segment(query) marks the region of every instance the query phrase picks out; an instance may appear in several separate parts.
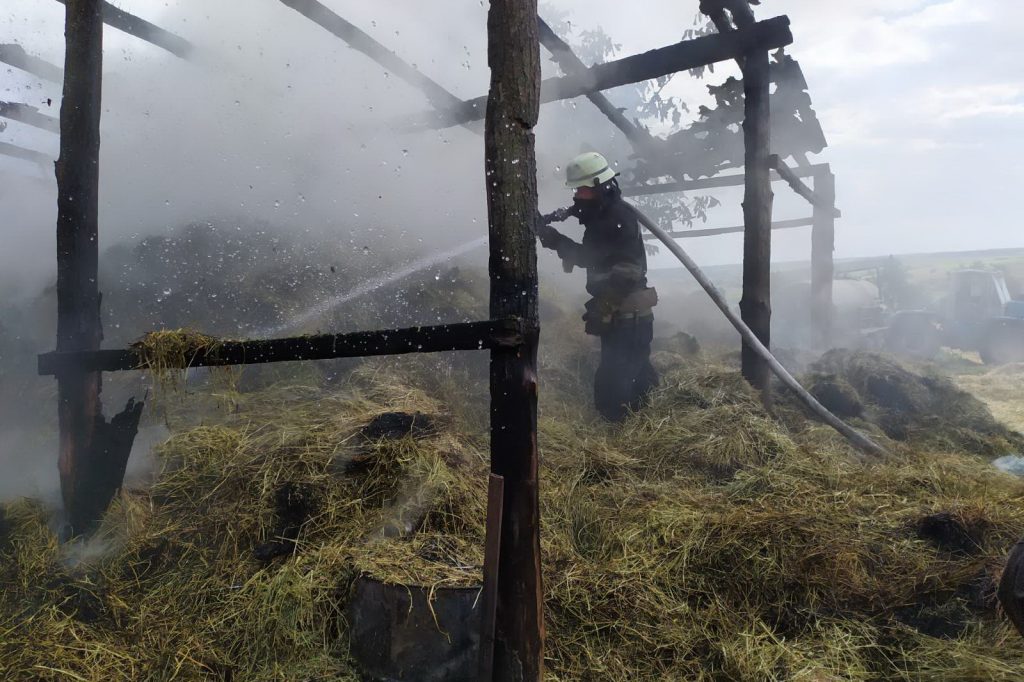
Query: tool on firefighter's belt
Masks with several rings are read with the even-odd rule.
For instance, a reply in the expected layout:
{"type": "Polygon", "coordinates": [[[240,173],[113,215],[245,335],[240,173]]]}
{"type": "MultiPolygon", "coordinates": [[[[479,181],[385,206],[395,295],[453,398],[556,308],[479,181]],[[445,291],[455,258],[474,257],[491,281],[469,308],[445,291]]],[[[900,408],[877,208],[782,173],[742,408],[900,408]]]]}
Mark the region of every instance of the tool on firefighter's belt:
{"type": "MultiPolygon", "coordinates": [[[[552,222],[563,222],[573,215],[573,208],[560,208],[549,214],[539,216],[539,221],[535,229],[535,232],[540,238],[542,229],[551,229],[550,226],[552,222]]],[[[573,272],[574,268],[573,264],[563,259],[562,264],[564,273],[569,273],[573,272]]],[[[541,238],[542,243],[544,243],[544,238],[541,238]]]]}
{"type": "Polygon", "coordinates": [[[616,307],[614,304],[606,300],[595,297],[588,300],[585,304],[585,312],[581,319],[585,322],[584,332],[589,335],[600,336],[610,330],[616,307]]]}

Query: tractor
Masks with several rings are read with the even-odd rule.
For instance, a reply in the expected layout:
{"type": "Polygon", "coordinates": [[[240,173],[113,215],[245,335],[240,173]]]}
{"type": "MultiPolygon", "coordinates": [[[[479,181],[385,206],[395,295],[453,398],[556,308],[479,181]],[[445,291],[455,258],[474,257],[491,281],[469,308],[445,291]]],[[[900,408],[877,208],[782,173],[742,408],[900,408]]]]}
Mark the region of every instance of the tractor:
{"type": "Polygon", "coordinates": [[[950,289],[939,302],[936,310],[904,310],[891,313],[885,326],[881,330],[884,349],[893,353],[922,358],[932,358],[944,346],[978,352],[985,364],[1001,364],[1013,362],[1024,362],[1024,300],[1014,300],[1011,296],[1002,273],[983,269],[965,269],[950,273],[950,289]]]}

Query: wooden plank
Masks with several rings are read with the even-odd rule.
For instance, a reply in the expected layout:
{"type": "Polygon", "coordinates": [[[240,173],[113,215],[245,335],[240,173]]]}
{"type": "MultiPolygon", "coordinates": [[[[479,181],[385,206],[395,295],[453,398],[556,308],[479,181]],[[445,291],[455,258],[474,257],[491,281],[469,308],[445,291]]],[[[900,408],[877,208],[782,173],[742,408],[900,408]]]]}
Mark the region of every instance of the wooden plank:
{"type": "Polygon", "coordinates": [[[0,44],[0,62],[6,63],[14,67],[32,74],[46,80],[58,83],[63,82],[63,73],[62,69],[44,60],[27,54],[21,46],[16,44],[0,44]]]}
{"type": "Polygon", "coordinates": [[[834,210],[835,194],[835,177],[827,167],[814,176],[814,189],[821,202],[814,205],[814,224],[811,237],[811,317],[817,344],[822,348],[829,348],[832,342],[833,316],[834,249],[835,233],[835,222],[838,212],[834,210]]]}
{"type": "Polygon", "coordinates": [[[490,310],[492,319],[514,317],[524,321],[524,343],[519,349],[492,349],[490,371],[491,418],[490,431],[491,472],[504,478],[504,512],[500,548],[494,679],[503,682],[541,682],[543,676],[544,622],[539,532],[540,526],[538,477],[537,408],[538,281],[533,220],[538,213],[534,129],[538,121],[540,98],[540,53],[536,0],[491,0],[488,16],[488,63],[491,74],[485,121],[484,155],[490,242],[490,310]]]}
{"type": "Polygon", "coordinates": [[[778,155],[772,154],[770,158],[770,165],[785,182],[798,194],[809,202],[812,206],[826,210],[831,211],[835,218],[841,217],[841,212],[834,207],[834,197],[830,200],[818,196],[814,191],[801,181],[796,172],[789,167],[778,155]]]}
{"type": "MultiPolygon", "coordinates": [[[[577,74],[547,79],[541,84],[541,102],[545,103],[582,96],[587,94],[736,58],[753,48],[768,50],[791,44],[793,39],[788,17],[780,16],[728,34],[717,34],[681,42],[658,49],[593,66],[577,74]]],[[[444,128],[477,120],[483,116],[487,98],[480,97],[466,101],[456,111],[438,115],[427,115],[424,119],[428,127],[444,128]]]]}
{"type": "MultiPolygon", "coordinates": [[[[745,184],[745,174],[740,173],[690,180],[640,185],[634,185],[623,187],[622,191],[624,196],[641,196],[736,186],[741,186],[745,184]]],[[[818,170],[825,168],[828,164],[814,164],[791,171],[798,177],[812,177],[818,170]]],[[[778,173],[773,171],[770,179],[775,182],[784,180],[778,173]]]]}
{"type": "Polygon", "coordinates": [[[0,155],[6,156],[32,162],[39,164],[49,164],[53,162],[52,156],[41,152],[4,142],[0,142],[0,155]]]}
{"type": "Polygon", "coordinates": [[[39,113],[39,109],[22,103],[15,103],[0,101],[0,117],[20,122],[56,134],[60,134],[60,124],[59,119],[39,113]]]}
{"type": "MultiPolygon", "coordinates": [[[[771,317],[770,294],[771,234],[773,197],[769,161],[770,151],[769,52],[759,50],[747,54],[744,60],[744,93],[745,191],[743,203],[744,225],[743,293],[740,304],[742,319],[766,348],[770,348],[770,323],[771,317]]],[[[760,392],[765,406],[770,407],[770,365],[749,344],[743,342],[741,363],[743,376],[760,392]]]]}
{"type": "MultiPolygon", "coordinates": [[[[152,23],[118,8],[105,1],[101,1],[101,9],[103,22],[110,26],[163,49],[182,59],[188,59],[194,50],[193,45],[188,41],[152,23]]],[[[67,0],[56,0],[64,5],[67,0]]]]}
{"type": "MultiPolygon", "coordinates": [[[[632,122],[600,92],[592,92],[585,95],[611,123],[622,132],[632,145],[635,151],[643,153],[652,153],[655,141],[649,133],[632,122]]],[[[542,18],[538,17],[539,38],[541,43],[551,54],[553,59],[565,74],[571,76],[581,76],[589,67],[573,52],[571,48],[542,18]]]]}
{"type": "Polygon", "coordinates": [[[483,570],[483,585],[481,599],[481,623],[478,680],[492,680],[494,676],[494,661],[496,614],[498,595],[498,582],[500,558],[500,545],[503,522],[504,488],[504,477],[490,473],[488,483],[487,512],[484,565],[483,570]]]}
{"type": "MultiPolygon", "coordinates": [[[[521,326],[516,319],[501,320],[338,334],[325,334],[264,340],[226,341],[209,350],[199,350],[188,359],[186,367],[244,365],[280,362],[465,350],[476,350],[518,346],[522,342],[521,326]]],[[[91,371],[118,371],[143,369],[143,358],[135,348],[48,353],[38,356],[38,370],[41,375],[57,374],[68,369],[91,371]]]]}
{"type": "Polygon", "coordinates": [[[284,4],[303,15],[345,42],[354,49],[367,56],[400,79],[422,91],[435,108],[442,111],[456,110],[463,106],[464,102],[435,81],[425,75],[402,59],[375,39],[316,0],[279,0],[284,4]]]}
{"type": "MultiPolygon", "coordinates": [[[[690,230],[681,230],[668,233],[668,235],[676,239],[694,238],[714,236],[737,233],[741,233],[745,231],[745,225],[728,227],[690,230]]],[[[771,226],[772,230],[790,229],[802,227],[813,226],[815,222],[813,218],[807,218],[803,219],[798,219],[774,221],[771,226]]],[[[643,239],[650,240],[658,238],[652,234],[645,234],[643,239]]]]}

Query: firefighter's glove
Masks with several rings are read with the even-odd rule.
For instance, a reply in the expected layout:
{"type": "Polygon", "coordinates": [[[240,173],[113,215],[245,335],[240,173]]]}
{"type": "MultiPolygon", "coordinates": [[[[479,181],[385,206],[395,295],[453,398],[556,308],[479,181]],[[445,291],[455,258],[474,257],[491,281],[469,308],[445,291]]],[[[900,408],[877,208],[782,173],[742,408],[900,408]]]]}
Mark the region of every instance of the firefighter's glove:
{"type": "Polygon", "coordinates": [[[562,235],[556,230],[548,224],[543,224],[537,227],[537,236],[542,246],[551,249],[555,249],[560,243],[562,235]]]}
{"type": "Polygon", "coordinates": [[[561,208],[543,217],[547,223],[559,222],[563,222],[573,215],[573,210],[572,206],[567,208],[561,208]]]}

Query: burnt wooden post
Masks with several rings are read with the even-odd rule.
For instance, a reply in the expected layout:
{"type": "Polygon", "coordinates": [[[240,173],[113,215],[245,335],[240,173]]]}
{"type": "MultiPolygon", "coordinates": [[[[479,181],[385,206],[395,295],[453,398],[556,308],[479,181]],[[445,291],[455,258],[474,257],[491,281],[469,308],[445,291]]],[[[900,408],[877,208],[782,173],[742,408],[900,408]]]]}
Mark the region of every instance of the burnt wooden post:
{"type": "Polygon", "coordinates": [[[524,343],[518,348],[492,350],[490,370],[491,414],[491,472],[504,478],[504,510],[500,546],[494,661],[494,680],[539,682],[543,676],[543,652],[544,632],[539,533],[537,403],[538,283],[533,225],[537,211],[536,165],[533,129],[538,120],[540,99],[540,63],[536,0],[491,0],[488,18],[488,63],[492,73],[485,117],[485,164],[490,246],[490,312],[492,319],[519,317],[524,323],[524,343]]]}
{"type": "MultiPolygon", "coordinates": [[[[745,103],[744,137],[745,147],[745,193],[743,202],[744,224],[743,292],[740,307],[742,319],[764,345],[770,348],[770,328],[771,316],[770,293],[771,233],[773,194],[771,184],[770,154],[769,55],[767,51],[755,50],[745,56],[743,67],[743,76],[745,103]]],[[[770,405],[770,369],[768,363],[744,342],[742,350],[742,374],[761,394],[766,407],[770,405]]]]}
{"type": "Polygon", "coordinates": [[[811,316],[817,342],[825,349],[831,344],[833,317],[834,242],[835,232],[835,177],[827,166],[814,174],[814,192],[821,200],[820,204],[815,204],[813,210],[813,223],[811,241],[811,316]]]}
{"type": "MultiPolygon", "coordinates": [[[[102,337],[98,283],[98,199],[103,18],[100,0],[66,0],[66,48],[63,96],[60,113],[60,156],[55,167],[58,192],[57,249],[57,352],[98,350],[102,337]]],[[[72,533],[87,532],[94,525],[121,484],[142,406],[130,400],[127,409],[108,424],[103,417],[100,399],[101,373],[74,367],[58,373],[59,467],[63,502],[72,533]]]]}
{"type": "MultiPolygon", "coordinates": [[[[100,0],[67,0],[65,26],[66,48],[63,96],[60,113],[61,135],[59,159],[56,164],[58,191],[57,252],[58,352],[99,349],[102,336],[98,282],[98,196],[102,66],[102,14],[100,0]]],[[[98,372],[65,371],[58,378],[60,442],[59,465],[63,500],[68,519],[74,529],[81,519],[81,483],[88,456],[95,439],[97,421],[103,419],[99,397],[101,377],[98,372]]]]}

